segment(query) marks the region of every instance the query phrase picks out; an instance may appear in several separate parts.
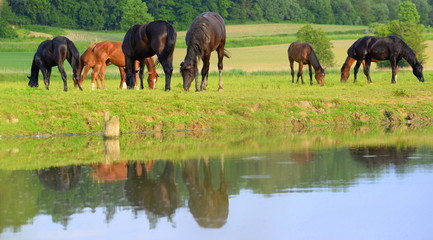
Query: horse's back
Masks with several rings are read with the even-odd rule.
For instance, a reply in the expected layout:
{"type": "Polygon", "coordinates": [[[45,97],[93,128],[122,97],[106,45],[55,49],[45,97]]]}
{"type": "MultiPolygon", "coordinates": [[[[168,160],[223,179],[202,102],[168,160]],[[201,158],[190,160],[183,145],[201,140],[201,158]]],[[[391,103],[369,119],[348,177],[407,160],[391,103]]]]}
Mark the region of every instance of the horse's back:
{"type": "Polygon", "coordinates": [[[296,42],[292,42],[289,47],[288,50],[288,58],[298,62],[302,61],[304,63],[308,63],[307,60],[308,60],[308,56],[312,50],[312,46],[308,43],[296,42]]]}
{"type": "Polygon", "coordinates": [[[213,51],[219,48],[225,49],[224,48],[226,40],[226,33],[225,24],[223,18],[219,14],[212,12],[206,12],[199,15],[194,19],[189,28],[186,35],[185,39],[188,46],[192,45],[199,46],[201,48],[200,52],[204,52],[204,54],[209,54],[213,51]]]}

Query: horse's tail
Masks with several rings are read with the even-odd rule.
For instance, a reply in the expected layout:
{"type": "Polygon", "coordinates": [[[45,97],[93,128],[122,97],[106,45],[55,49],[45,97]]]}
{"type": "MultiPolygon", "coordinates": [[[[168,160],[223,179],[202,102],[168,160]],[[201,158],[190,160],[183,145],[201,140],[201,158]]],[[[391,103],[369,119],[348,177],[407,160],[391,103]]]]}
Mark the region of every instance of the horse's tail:
{"type": "Polygon", "coordinates": [[[232,58],[231,57],[229,53],[228,50],[224,49],[224,56],[228,58],[232,58]]]}
{"type": "Polygon", "coordinates": [[[174,28],[171,24],[167,23],[166,22],[167,32],[167,40],[164,48],[160,56],[162,60],[163,59],[166,59],[171,55],[174,50],[176,41],[177,34],[174,28]]]}

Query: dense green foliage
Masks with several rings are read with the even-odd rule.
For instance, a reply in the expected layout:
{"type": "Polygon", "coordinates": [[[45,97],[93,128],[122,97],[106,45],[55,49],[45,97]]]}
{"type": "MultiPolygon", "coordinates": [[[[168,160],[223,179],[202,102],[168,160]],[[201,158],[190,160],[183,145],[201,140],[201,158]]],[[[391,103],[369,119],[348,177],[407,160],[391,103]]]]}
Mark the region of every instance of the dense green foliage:
{"type": "Polygon", "coordinates": [[[320,29],[314,28],[309,24],[308,24],[303,27],[297,32],[297,40],[301,42],[306,42],[311,44],[318,58],[321,59],[321,63],[325,66],[333,66],[334,62],[334,55],[332,51],[332,44],[326,36],[325,32],[320,29]]]}
{"type": "MultiPolygon", "coordinates": [[[[178,30],[185,30],[194,17],[202,12],[211,11],[220,13],[228,22],[241,23],[255,21],[265,21],[276,22],[287,21],[301,23],[305,22],[327,24],[367,25],[373,23],[384,23],[398,19],[398,8],[402,0],[366,0],[362,1],[348,0],[303,0],[276,0],[272,1],[258,0],[160,0],[143,0],[141,5],[137,5],[135,11],[141,11],[145,9],[150,14],[140,14],[137,20],[145,21],[152,18],[158,20],[166,20],[174,24],[178,30]]],[[[131,0],[13,0],[7,0],[4,9],[9,14],[8,18],[9,24],[35,24],[56,26],[66,28],[77,28],[95,30],[118,30],[122,28],[121,23],[126,18],[130,18],[127,6],[131,4],[131,0]]],[[[433,21],[429,16],[433,15],[432,9],[433,1],[429,0],[412,0],[419,13],[418,17],[421,24],[432,25],[433,21]]]]}
{"type": "MultiPolygon", "coordinates": [[[[390,36],[397,36],[403,39],[418,55],[418,59],[423,62],[427,57],[424,50],[428,47],[423,36],[425,26],[419,23],[420,17],[415,4],[409,1],[404,1],[406,2],[401,3],[398,9],[398,20],[394,20],[385,25],[377,25],[374,30],[375,35],[383,37],[390,36]]],[[[390,65],[388,61],[377,64],[382,67],[385,67],[390,65]]],[[[400,66],[407,65],[404,60],[399,63],[400,66]]]]}

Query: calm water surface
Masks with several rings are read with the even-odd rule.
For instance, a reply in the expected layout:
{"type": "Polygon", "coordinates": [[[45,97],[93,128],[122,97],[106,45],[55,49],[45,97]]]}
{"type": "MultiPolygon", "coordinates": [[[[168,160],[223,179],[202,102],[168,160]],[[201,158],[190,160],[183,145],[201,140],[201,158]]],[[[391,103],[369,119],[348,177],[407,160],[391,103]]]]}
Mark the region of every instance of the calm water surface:
{"type": "Polygon", "coordinates": [[[185,133],[181,136],[131,136],[107,142],[98,137],[16,138],[0,139],[0,239],[198,239],[433,239],[433,138],[429,130],[405,130],[394,131],[378,130],[371,133],[355,131],[306,133],[237,133],[228,137],[224,134],[205,133],[199,136],[185,133]]]}

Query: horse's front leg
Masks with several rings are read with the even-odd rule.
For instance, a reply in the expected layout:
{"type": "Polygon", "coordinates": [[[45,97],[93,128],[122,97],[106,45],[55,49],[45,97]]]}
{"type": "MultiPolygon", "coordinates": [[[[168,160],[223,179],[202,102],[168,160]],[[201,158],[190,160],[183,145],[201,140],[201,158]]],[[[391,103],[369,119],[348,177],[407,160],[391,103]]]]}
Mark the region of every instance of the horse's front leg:
{"type": "MultiPolygon", "coordinates": [[[[64,84],[64,91],[67,91],[68,90],[67,85],[67,78],[66,73],[64,69],[63,63],[59,62],[58,67],[58,69],[61,74],[62,79],[64,84]]],[[[49,83],[49,80],[48,81],[49,83]]]]}
{"type": "Polygon", "coordinates": [[[126,85],[126,75],[125,71],[123,67],[119,67],[119,69],[121,80],[119,88],[121,89],[125,89],[127,88],[126,85]]]}
{"type": "Polygon", "coordinates": [[[49,77],[48,70],[44,65],[40,67],[41,72],[43,76],[45,87],[48,91],[49,90],[49,86],[50,82],[49,77]]]}
{"type": "Polygon", "coordinates": [[[368,83],[372,83],[372,81],[370,75],[370,71],[371,59],[365,59],[364,68],[363,66],[364,72],[365,76],[366,75],[368,83]]]}
{"type": "Polygon", "coordinates": [[[391,58],[390,61],[392,72],[392,78],[391,83],[394,83],[392,84],[396,83],[397,77],[397,62],[395,58],[391,58]]]}
{"type": "Polygon", "coordinates": [[[357,74],[362,61],[363,60],[357,60],[357,62],[354,68],[354,83],[358,82],[357,81],[357,74]]]}
{"type": "Polygon", "coordinates": [[[310,81],[310,85],[313,85],[312,76],[312,68],[311,64],[308,64],[309,73],[310,81]]]}
{"type": "Polygon", "coordinates": [[[294,84],[294,72],[295,74],[294,67],[294,61],[293,59],[289,59],[290,64],[290,68],[291,72],[290,70],[292,79],[292,84],[294,84]]]}
{"type": "MultiPolygon", "coordinates": [[[[143,59],[143,60],[139,62],[139,73],[140,85],[140,89],[144,89],[143,76],[144,78],[144,71],[145,59],[143,59]]],[[[138,84],[135,84],[136,88],[138,88],[138,84]]]]}
{"type": "Polygon", "coordinates": [[[135,62],[132,58],[125,56],[126,77],[126,82],[128,89],[133,89],[135,85],[136,81],[136,77],[135,70],[136,72],[135,66],[135,62]]]}
{"type": "Polygon", "coordinates": [[[210,55],[202,57],[203,65],[201,73],[202,77],[202,83],[201,81],[200,91],[205,90],[206,90],[208,78],[208,74],[210,62],[210,55]]]}

